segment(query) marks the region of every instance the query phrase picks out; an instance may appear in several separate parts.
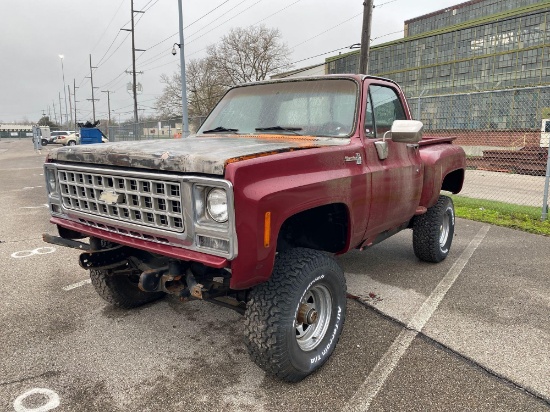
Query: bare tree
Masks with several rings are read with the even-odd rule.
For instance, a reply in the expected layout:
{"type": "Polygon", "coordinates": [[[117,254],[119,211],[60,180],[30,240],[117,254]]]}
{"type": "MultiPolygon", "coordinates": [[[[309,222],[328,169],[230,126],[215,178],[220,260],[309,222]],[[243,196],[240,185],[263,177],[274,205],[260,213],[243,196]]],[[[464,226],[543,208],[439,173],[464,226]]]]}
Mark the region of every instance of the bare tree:
{"type": "MultiPolygon", "coordinates": [[[[270,75],[287,70],[291,67],[288,56],[290,53],[286,45],[281,42],[281,35],[278,29],[268,29],[263,26],[256,27],[252,26],[248,28],[238,28],[230,30],[229,34],[221,39],[220,44],[209,46],[207,50],[207,57],[190,61],[186,66],[186,77],[188,97],[189,118],[205,117],[212,109],[225,92],[228,87],[245,82],[264,80],[270,75]]],[[[161,75],[161,82],[165,84],[163,92],[156,102],[156,107],[158,115],[163,118],[173,118],[181,115],[181,76],[179,70],[170,77],[165,74],[161,75]]]]}
{"type": "MultiPolygon", "coordinates": [[[[226,87],[222,86],[212,66],[210,58],[207,57],[202,59],[191,60],[187,65],[186,69],[189,117],[206,117],[227,89],[226,87]]],[[[179,71],[170,77],[165,74],[161,75],[161,81],[165,86],[162,94],[156,101],[156,106],[157,112],[161,118],[172,118],[181,116],[181,97],[181,76],[179,71]]]]}
{"type": "Polygon", "coordinates": [[[279,73],[290,68],[289,56],[290,52],[286,44],[281,42],[281,35],[279,29],[269,29],[263,26],[252,26],[248,28],[239,28],[231,29],[228,35],[224,36],[218,44],[209,46],[207,52],[217,74],[226,86],[232,86],[240,83],[263,80],[270,75],[279,73]]]}
{"type": "Polygon", "coordinates": [[[156,100],[156,110],[160,117],[165,118],[169,118],[176,117],[181,114],[181,106],[182,108],[181,99],[181,76],[179,72],[176,72],[170,77],[162,73],[160,81],[165,84],[162,95],[156,100]]]}
{"type": "Polygon", "coordinates": [[[189,111],[189,115],[193,117],[204,117],[209,113],[223,95],[227,89],[220,80],[214,69],[212,59],[208,57],[202,59],[192,60],[187,67],[187,82],[189,111]]]}

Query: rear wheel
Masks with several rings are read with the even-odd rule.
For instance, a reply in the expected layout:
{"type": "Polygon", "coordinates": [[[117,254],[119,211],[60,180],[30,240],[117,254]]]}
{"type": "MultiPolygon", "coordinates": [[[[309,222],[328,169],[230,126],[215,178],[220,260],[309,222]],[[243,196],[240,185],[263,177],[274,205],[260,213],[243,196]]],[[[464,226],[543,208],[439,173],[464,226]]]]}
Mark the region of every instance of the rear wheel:
{"type": "Polygon", "coordinates": [[[69,147],[70,146],[72,146],[76,145],[76,141],[72,140],[68,142],[69,147]]]}
{"type": "Polygon", "coordinates": [[[96,291],[103,299],[115,306],[126,309],[134,308],[159,299],[166,294],[163,292],[144,292],[138,288],[139,277],[136,275],[112,275],[109,271],[92,269],[90,272],[91,281],[96,291]]]}
{"type": "Polygon", "coordinates": [[[268,373],[285,381],[294,382],[301,380],[323,365],[331,355],[340,336],[345,318],[346,302],[346,287],[343,272],[333,258],[319,251],[297,248],[280,254],[277,258],[272,276],[269,281],[252,289],[245,316],[245,342],[249,353],[253,361],[268,373]]]}
{"type": "Polygon", "coordinates": [[[42,146],[46,146],[48,145],[48,141],[45,139],[41,139],[41,144],[42,146]]]}
{"type": "Polygon", "coordinates": [[[454,206],[451,198],[447,196],[440,196],[437,203],[433,206],[429,208],[425,214],[415,217],[413,228],[413,246],[415,255],[420,259],[424,261],[437,263],[445,259],[449,253],[454,234],[455,219],[454,206]]]}

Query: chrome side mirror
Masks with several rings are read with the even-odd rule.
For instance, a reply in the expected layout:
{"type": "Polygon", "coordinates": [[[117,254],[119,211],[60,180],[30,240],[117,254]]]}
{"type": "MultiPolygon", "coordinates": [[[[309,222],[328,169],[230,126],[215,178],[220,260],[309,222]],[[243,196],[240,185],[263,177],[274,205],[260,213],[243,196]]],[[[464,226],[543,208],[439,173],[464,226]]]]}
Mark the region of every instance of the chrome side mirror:
{"type": "Polygon", "coordinates": [[[414,144],[419,142],[422,138],[422,133],[423,123],[419,121],[413,120],[395,120],[392,125],[391,132],[391,137],[394,142],[406,143],[410,143],[414,144]]]}

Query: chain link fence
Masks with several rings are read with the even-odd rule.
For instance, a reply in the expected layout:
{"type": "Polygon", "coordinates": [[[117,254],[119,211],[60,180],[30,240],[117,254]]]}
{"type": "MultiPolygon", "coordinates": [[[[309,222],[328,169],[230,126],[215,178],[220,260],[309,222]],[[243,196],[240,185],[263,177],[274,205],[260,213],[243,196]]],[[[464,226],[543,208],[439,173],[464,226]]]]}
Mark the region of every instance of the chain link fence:
{"type": "Polygon", "coordinates": [[[550,177],[549,137],[550,133],[550,86],[431,96],[409,97],[413,117],[424,122],[424,136],[451,136],[456,137],[455,143],[463,147],[467,155],[467,167],[466,180],[462,194],[469,197],[501,201],[514,204],[541,207],[544,217],[548,210],[548,188],[550,177]]]}
{"type": "MultiPolygon", "coordinates": [[[[109,126],[106,133],[110,142],[125,141],[164,139],[182,138],[182,118],[175,118],[173,119],[135,123],[126,123],[114,126],[109,126]]],[[[195,133],[202,124],[206,117],[190,117],[189,124],[190,133],[195,133]]]]}

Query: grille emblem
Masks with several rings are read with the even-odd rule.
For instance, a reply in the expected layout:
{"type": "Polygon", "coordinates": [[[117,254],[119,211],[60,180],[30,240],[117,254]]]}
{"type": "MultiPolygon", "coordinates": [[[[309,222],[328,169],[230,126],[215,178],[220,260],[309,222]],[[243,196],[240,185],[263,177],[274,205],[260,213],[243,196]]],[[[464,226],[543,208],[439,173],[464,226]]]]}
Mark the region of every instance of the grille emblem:
{"type": "Polygon", "coordinates": [[[112,191],[103,191],[100,196],[98,200],[103,201],[107,204],[114,205],[122,201],[122,194],[117,194],[116,192],[112,191]]]}

